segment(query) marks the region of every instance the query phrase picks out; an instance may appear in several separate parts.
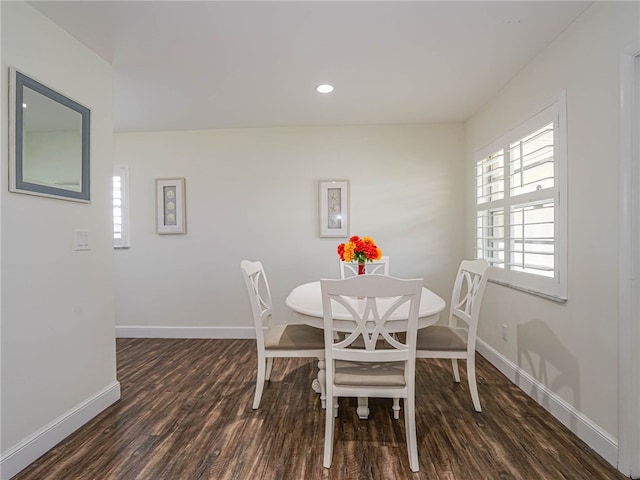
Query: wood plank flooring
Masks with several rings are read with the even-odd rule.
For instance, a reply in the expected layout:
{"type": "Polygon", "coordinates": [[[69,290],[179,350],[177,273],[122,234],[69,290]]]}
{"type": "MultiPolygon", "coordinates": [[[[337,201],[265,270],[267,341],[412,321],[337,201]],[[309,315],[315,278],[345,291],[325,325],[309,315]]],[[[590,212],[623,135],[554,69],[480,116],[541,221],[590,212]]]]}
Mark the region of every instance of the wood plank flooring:
{"type": "Polygon", "coordinates": [[[355,399],[341,399],[332,469],[323,469],[324,411],[310,385],[316,373],[316,362],[309,359],[275,359],[271,382],[266,385],[259,410],[252,411],[256,364],[255,342],[250,340],[149,339],[117,339],[118,378],[122,388],[122,399],[15,476],[13,480],[164,480],[263,479],[267,480],[338,479],[427,479],[438,480],[515,479],[522,480],[553,479],[592,480],[625,478],[482,358],[478,356],[478,381],[483,413],[474,413],[462,366],[462,384],[453,383],[449,362],[419,359],[417,367],[417,426],[420,473],[409,471],[402,415],[400,421],[393,420],[390,400],[370,399],[370,420],[358,420],[355,399]]]}

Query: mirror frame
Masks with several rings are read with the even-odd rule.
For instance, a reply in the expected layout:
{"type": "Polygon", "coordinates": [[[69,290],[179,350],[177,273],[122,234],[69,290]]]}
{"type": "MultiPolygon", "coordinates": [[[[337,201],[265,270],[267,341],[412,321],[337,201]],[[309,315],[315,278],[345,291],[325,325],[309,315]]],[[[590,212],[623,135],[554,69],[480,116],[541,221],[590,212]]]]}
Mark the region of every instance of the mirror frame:
{"type": "Polygon", "coordinates": [[[11,67],[10,72],[10,113],[9,136],[10,151],[9,174],[9,191],[14,192],[87,203],[90,203],[90,109],[82,105],[11,67]],[[22,106],[25,86],[30,89],[80,114],[81,118],[81,188],[79,192],[25,181],[23,177],[23,109],[16,106],[22,106]]]}

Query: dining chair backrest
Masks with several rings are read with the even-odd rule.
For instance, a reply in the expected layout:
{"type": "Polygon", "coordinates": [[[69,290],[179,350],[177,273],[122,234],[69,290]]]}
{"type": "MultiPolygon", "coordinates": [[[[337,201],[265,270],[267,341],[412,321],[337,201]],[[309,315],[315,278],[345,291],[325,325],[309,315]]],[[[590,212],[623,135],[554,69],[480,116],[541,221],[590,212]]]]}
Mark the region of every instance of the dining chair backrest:
{"type": "Polygon", "coordinates": [[[259,348],[264,348],[264,329],[270,325],[272,312],[272,300],[268,282],[262,263],[258,261],[253,262],[244,259],[241,263],[241,269],[243,273],[243,278],[249,295],[252,313],[256,330],[256,337],[259,348]]]}
{"type": "Polygon", "coordinates": [[[415,367],[415,341],[422,284],[422,279],[403,279],[382,275],[362,275],[340,280],[321,279],[321,284],[324,320],[325,342],[325,353],[327,365],[327,383],[331,382],[329,363],[334,360],[340,360],[366,362],[406,362],[407,366],[405,376],[413,376],[415,367]],[[407,326],[407,334],[404,342],[396,338],[388,323],[401,307],[406,310],[407,326]],[[337,312],[343,312],[339,319],[352,322],[353,326],[352,331],[342,336],[333,335],[333,321],[337,312]]]}
{"type": "MultiPolygon", "coordinates": [[[[389,256],[382,256],[379,260],[365,263],[365,274],[370,274],[389,275],[389,256]]],[[[343,279],[352,277],[358,275],[358,263],[340,261],[340,278],[343,279]]]]}
{"type": "Polygon", "coordinates": [[[450,307],[449,324],[450,328],[459,328],[462,326],[458,323],[461,319],[466,325],[464,327],[468,329],[467,346],[469,351],[475,351],[475,347],[479,315],[486,285],[488,278],[488,262],[484,259],[478,259],[476,260],[463,260],[460,264],[454,285],[450,307]]]}

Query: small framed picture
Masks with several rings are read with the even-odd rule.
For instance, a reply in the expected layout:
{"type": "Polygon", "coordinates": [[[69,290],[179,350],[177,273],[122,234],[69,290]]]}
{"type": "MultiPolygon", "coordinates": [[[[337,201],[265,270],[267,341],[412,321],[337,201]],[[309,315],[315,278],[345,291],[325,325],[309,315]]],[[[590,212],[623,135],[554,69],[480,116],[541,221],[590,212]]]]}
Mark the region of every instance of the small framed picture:
{"type": "Polygon", "coordinates": [[[334,180],[332,181],[319,181],[319,204],[320,212],[319,216],[320,228],[320,237],[349,237],[349,199],[348,194],[349,180],[334,180]]]}
{"type": "Polygon", "coordinates": [[[157,234],[186,234],[185,186],[185,178],[158,178],[156,181],[156,202],[157,234]]]}

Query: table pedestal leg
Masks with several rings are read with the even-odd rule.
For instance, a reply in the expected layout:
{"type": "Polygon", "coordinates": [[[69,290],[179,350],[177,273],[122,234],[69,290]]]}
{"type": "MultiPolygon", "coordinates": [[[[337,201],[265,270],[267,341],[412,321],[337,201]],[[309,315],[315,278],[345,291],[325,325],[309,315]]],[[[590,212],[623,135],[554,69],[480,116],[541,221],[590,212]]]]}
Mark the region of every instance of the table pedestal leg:
{"type": "Polygon", "coordinates": [[[317,378],[313,380],[312,384],[312,388],[316,393],[320,393],[321,406],[324,410],[326,407],[326,366],[324,358],[318,358],[318,373],[317,378]]]}
{"type": "Polygon", "coordinates": [[[357,413],[359,418],[364,420],[368,419],[369,413],[368,401],[368,397],[358,397],[358,402],[357,413]]]}

